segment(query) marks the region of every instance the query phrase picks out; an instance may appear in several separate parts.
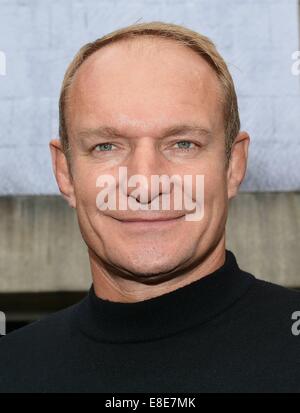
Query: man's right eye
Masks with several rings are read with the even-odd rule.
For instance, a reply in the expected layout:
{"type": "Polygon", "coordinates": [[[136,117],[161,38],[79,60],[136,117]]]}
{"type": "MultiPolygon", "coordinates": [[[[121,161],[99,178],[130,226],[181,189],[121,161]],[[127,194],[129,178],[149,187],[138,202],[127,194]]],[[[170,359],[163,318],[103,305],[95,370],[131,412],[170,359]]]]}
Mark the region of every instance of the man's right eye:
{"type": "Polygon", "coordinates": [[[114,146],[113,144],[109,143],[101,143],[103,144],[99,144],[94,147],[94,151],[95,150],[99,152],[111,151],[112,146],[114,146]]]}

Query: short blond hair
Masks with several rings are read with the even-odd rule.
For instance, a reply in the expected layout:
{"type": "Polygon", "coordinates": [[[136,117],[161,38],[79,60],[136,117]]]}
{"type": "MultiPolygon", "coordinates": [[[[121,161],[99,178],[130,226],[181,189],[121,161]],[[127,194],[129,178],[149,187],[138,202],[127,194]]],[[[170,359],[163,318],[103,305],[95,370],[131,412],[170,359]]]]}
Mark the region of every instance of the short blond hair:
{"type": "Polygon", "coordinates": [[[171,23],[166,23],[158,21],[144,23],[137,23],[114,31],[96,40],[81,47],[69,65],[65,74],[62,85],[59,102],[59,134],[64,152],[69,160],[69,142],[67,128],[66,115],[67,93],[72,83],[75,74],[84,61],[95,52],[107,45],[115,43],[122,40],[134,39],[146,36],[156,37],[173,40],[180,44],[190,48],[207,61],[215,71],[220,82],[224,95],[223,111],[225,135],[225,145],[227,158],[229,161],[232,145],[240,129],[240,122],[238,108],[237,98],[233,81],[227,66],[224,60],[217,50],[213,42],[207,37],[183,26],[171,23]]]}

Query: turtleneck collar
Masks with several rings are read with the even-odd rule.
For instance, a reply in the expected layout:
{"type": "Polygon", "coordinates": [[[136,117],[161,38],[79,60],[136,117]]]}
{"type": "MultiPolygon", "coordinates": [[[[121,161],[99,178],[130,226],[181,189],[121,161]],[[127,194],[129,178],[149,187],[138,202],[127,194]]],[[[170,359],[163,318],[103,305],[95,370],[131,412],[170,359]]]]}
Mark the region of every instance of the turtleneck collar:
{"type": "Polygon", "coordinates": [[[235,256],[231,251],[226,250],[225,263],[217,270],[187,285],[165,294],[143,301],[128,303],[115,302],[102,299],[96,295],[92,284],[86,297],[77,305],[74,316],[76,321],[79,325],[80,330],[86,335],[95,340],[109,342],[125,342],[148,341],[166,337],[200,324],[219,314],[236,301],[246,292],[255,279],[254,276],[241,270],[238,266],[235,256]]]}

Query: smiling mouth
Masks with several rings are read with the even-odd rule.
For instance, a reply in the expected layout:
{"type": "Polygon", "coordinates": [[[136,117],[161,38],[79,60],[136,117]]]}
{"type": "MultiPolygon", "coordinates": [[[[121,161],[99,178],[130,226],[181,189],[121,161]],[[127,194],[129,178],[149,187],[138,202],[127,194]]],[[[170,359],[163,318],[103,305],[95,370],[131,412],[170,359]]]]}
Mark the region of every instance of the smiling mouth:
{"type": "Polygon", "coordinates": [[[122,217],[116,217],[112,215],[110,216],[113,218],[121,222],[155,222],[170,221],[177,220],[184,217],[185,215],[186,214],[176,215],[160,215],[152,213],[150,215],[149,213],[145,214],[139,213],[141,214],[139,214],[135,216],[126,217],[126,215],[122,217]]]}
{"type": "Polygon", "coordinates": [[[156,219],[137,219],[119,220],[115,218],[121,225],[127,228],[145,229],[157,229],[162,228],[169,227],[179,222],[184,220],[185,216],[186,215],[182,215],[182,216],[170,218],[165,218],[161,217],[156,219]]]}

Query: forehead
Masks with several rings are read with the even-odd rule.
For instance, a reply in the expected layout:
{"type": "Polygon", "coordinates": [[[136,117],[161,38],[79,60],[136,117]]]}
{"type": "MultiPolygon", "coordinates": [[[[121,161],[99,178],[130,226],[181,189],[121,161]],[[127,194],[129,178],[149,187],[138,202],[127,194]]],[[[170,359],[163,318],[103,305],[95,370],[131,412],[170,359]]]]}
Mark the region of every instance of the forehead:
{"type": "Polygon", "coordinates": [[[68,124],[71,134],[81,128],[95,127],[100,123],[107,122],[116,126],[138,128],[141,133],[151,133],[154,129],[169,123],[175,122],[202,121],[205,127],[212,129],[216,128],[223,123],[222,109],[223,101],[223,95],[220,83],[215,72],[209,64],[192,50],[171,40],[150,38],[117,42],[116,44],[108,45],[91,55],[81,66],[76,73],[69,91],[68,108],[68,124]]]}

